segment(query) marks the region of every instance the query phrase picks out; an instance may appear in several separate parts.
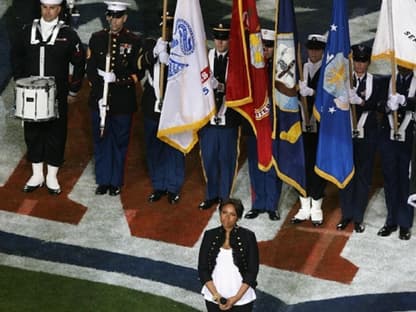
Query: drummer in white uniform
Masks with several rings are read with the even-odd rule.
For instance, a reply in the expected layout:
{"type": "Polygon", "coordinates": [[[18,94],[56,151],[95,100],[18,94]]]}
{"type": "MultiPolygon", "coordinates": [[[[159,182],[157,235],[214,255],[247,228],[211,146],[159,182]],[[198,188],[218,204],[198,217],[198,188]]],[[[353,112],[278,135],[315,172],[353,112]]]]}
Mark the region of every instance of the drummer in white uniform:
{"type": "MultiPolygon", "coordinates": [[[[59,20],[59,15],[62,9],[62,0],[41,0],[41,19],[35,19],[31,25],[25,25],[14,41],[11,52],[13,71],[13,75],[17,83],[22,78],[33,77],[34,81],[38,81],[48,77],[47,81],[52,80],[56,85],[56,95],[57,107],[56,114],[41,121],[23,117],[24,121],[24,135],[27,148],[27,159],[32,165],[32,174],[22,190],[26,192],[32,192],[45,184],[44,164],[47,165],[46,185],[50,194],[57,195],[62,192],[57,177],[58,170],[64,161],[64,155],[67,133],[67,111],[68,101],[74,101],[75,94],[79,91],[85,71],[85,54],[80,40],[75,31],[59,20]],[[73,64],[73,73],[69,80],[69,64],[73,64]]],[[[47,106],[50,99],[39,100],[35,97],[33,98],[27,97],[25,105],[31,105],[35,102],[40,108],[47,106]]],[[[54,96],[53,92],[50,96],[54,96]]]]}

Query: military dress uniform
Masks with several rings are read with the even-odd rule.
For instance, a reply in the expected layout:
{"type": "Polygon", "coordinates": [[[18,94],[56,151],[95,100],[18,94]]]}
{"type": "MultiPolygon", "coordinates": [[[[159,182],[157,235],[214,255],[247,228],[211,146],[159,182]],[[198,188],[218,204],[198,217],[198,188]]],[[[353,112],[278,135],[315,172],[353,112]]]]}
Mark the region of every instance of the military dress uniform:
{"type": "MultiPolygon", "coordinates": [[[[157,135],[160,117],[160,109],[157,102],[156,93],[159,87],[160,63],[157,56],[154,56],[153,50],[156,43],[155,39],[147,39],[144,44],[144,47],[139,57],[138,64],[141,74],[144,78],[143,93],[141,101],[144,118],[144,129],[146,153],[146,160],[153,189],[152,194],[148,197],[148,201],[153,202],[157,201],[163,196],[167,194],[168,200],[172,205],[176,203],[180,200],[179,194],[184,182],[185,174],[185,157],[183,153],[160,140],[157,135]]],[[[165,87],[167,79],[167,69],[165,72],[165,87]]]]}
{"type": "MultiPolygon", "coordinates": [[[[27,148],[27,160],[32,163],[34,173],[39,175],[39,185],[26,184],[23,190],[27,192],[31,192],[43,184],[43,163],[48,163],[48,175],[52,172],[56,180],[57,169],[64,163],[64,154],[67,136],[67,113],[68,107],[67,98],[68,94],[74,95],[80,90],[85,70],[85,52],[82,46],[80,39],[75,31],[57,19],[48,23],[51,29],[46,39],[42,35],[42,25],[46,25],[43,19],[35,19],[31,25],[25,25],[20,33],[14,38],[11,53],[14,80],[25,77],[36,76],[44,76],[53,77],[56,85],[56,98],[58,106],[58,118],[40,122],[24,121],[24,136],[27,148]],[[73,71],[69,80],[69,64],[73,64],[73,71]]],[[[55,187],[48,186],[48,177],[46,183],[51,194],[58,194],[62,191],[55,180],[55,187]]]]}
{"type": "Polygon", "coordinates": [[[140,44],[139,37],[124,27],[118,32],[109,34],[109,29],[104,29],[93,34],[89,42],[87,57],[87,75],[91,85],[89,104],[91,109],[92,129],[94,147],[95,169],[97,187],[96,194],[104,194],[109,190],[109,195],[119,195],[123,183],[124,167],[129,140],[133,113],[137,111],[136,86],[138,79],[137,61],[140,44]],[[99,71],[105,71],[106,57],[108,46],[108,40],[111,40],[111,59],[110,70],[115,76],[115,81],[110,83],[107,100],[108,110],[106,115],[103,136],[100,132],[100,118],[98,102],[103,96],[103,89],[104,83],[99,71]]]}
{"type": "MultiPolygon", "coordinates": [[[[199,134],[200,150],[205,179],[206,179],[206,191],[205,200],[199,204],[199,209],[208,209],[214,204],[230,196],[237,169],[239,133],[239,128],[241,121],[240,115],[234,110],[225,106],[225,91],[226,73],[228,61],[228,51],[223,53],[218,53],[215,48],[209,51],[208,56],[209,64],[214,76],[218,83],[222,84],[223,88],[214,88],[215,100],[217,113],[206,126],[199,130],[199,134]]],[[[226,38],[228,38],[229,29],[226,30],[226,38]]]]}
{"type": "MultiPolygon", "coordinates": [[[[270,219],[274,221],[280,219],[277,209],[281,193],[282,182],[278,176],[275,168],[273,167],[266,172],[258,168],[258,160],[257,139],[249,123],[245,122],[243,125],[243,130],[247,135],[246,141],[247,143],[247,158],[251,188],[252,208],[245,216],[245,218],[250,219],[256,218],[261,212],[267,212],[270,219]]],[[[268,89],[270,108],[270,122],[273,122],[275,108],[273,104],[272,95],[272,82],[274,81],[273,72],[273,57],[265,60],[268,76],[268,89]]],[[[267,29],[261,29],[263,45],[266,47],[274,47],[274,31],[267,29]]],[[[273,140],[272,144],[277,144],[276,140],[273,140]]],[[[274,151],[276,149],[272,147],[274,151]]]]}
{"type": "Polygon", "coordinates": [[[407,204],[409,189],[409,166],[412,150],[414,121],[412,117],[415,107],[415,103],[407,100],[407,98],[415,96],[416,86],[416,77],[414,77],[413,71],[409,71],[404,75],[399,71],[396,80],[396,92],[404,98],[398,106],[397,113],[399,130],[402,129],[402,133],[405,137],[404,141],[395,140],[391,139],[392,120],[393,118],[391,108],[387,105],[384,112],[380,133],[380,149],[384,182],[384,188],[387,211],[387,217],[384,225],[377,234],[381,236],[388,236],[400,226],[399,238],[406,240],[410,238],[410,229],[413,223],[413,207],[407,204]]]}
{"type": "MultiPolygon", "coordinates": [[[[360,105],[355,105],[357,120],[357,128],[362,131],[362,135],[353,135],[353,153],[355,173],[352,179],[344,188],[340,190],[340,202],[342,214],[342,219],[337,225],[337,230],[343,230],[352,220],[354,223],[354,228],[356,232],[363,232],[365,228],[362,223],[365,210],[368,203],[368,198],[372,180],[375,154],[377,146],[378,134],[377,111],[379,102],[383,100],[383,84],[380,77],[374,76],[370,73],[366,72],[363,76],[359,77],[353,72],[353,85],[356,93],[362,101],[360,105]]],[[[351,47],[353,52],[353,57],[354,61],[363,62],[370,62],[371,52],[371,48],[361,45],[356,45],[351,47]]]]}

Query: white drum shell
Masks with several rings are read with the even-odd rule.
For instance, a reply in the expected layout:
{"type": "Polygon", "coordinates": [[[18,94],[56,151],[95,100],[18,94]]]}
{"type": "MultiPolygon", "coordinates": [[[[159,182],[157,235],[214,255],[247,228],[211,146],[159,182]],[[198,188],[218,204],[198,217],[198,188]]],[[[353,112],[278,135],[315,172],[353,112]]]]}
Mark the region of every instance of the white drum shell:
{"type": "Polygon", "coordinates": [[[56,98],[56,85],[53,77],[30,77],[17,80],[15,89],[16,101],[15,117],[28,121],[40,122],[58,118],[56,98]]]}

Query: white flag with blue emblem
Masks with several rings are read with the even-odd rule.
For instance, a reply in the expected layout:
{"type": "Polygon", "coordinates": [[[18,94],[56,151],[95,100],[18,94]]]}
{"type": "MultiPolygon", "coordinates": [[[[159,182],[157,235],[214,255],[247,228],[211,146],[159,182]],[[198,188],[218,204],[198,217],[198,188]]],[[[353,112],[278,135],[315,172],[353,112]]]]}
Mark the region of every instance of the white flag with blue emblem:
{"type": "Polygon", "coordinates": [[[198,141],[197,131],[206,124],[215,113],[215,104],[213,92],[210,81],[211,80],[206,47],[206,36],[199,1],[195,0],[178,0],[175,12],[173,33],[168,68],[168,79],[161,114],[158,132],[158,138],[187,154],[198,141]]]}

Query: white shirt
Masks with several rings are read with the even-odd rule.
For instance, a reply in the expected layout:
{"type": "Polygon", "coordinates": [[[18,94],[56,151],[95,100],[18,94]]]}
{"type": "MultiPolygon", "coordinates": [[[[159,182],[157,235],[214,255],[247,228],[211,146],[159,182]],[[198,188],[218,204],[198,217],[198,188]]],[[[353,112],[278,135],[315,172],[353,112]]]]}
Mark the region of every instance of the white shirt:
{"type": "MultiPolygon", "coordinates": [[[[219,294],[225,298],[228,298],[236,295],[242,284],[242,277],[239,271],[237,266],[233,263],[232,248],[228,249],[220,248],[216,261],[216,265],[213,271],[212,276],[213,282],[219,294]]],[[[257,298],[254,289],[251,287],[249,287],[240,300],[233,305],[243,305],[253,301],[257,298]]],[[[206,286],[204,285],[201,292],[204,296],[205,300],[217,303],[213,300],[212,295],[206,286]]]]}
{"type": "Polygon", "coordinates": [[[53,30],[57,24],[59,20],[58,17],[53,20],[49,22],[45,21],[42,17],[40,20],[40,25],[41,33],[43,41],[47,41],[47,40],[50,36],[51,35],[53,30]]]}

